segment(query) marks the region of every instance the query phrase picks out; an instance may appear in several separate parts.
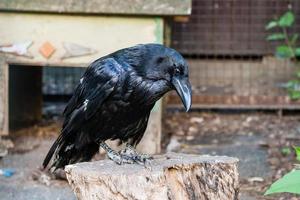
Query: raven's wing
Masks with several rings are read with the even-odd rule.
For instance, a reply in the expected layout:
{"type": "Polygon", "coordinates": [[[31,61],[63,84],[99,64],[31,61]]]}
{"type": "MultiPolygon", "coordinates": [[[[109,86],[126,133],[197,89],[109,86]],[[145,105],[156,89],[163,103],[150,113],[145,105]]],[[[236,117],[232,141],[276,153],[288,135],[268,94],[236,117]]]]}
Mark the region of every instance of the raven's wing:
{"type": "Polygon", "coordinates": [[[59,154],[61,148],[65,148],[67,139],[71,137],[72,133],[77,132],[83,124],[95,114],[101,107],[103,103],[109,96],[114,91],[115,87],[118,82],[123,70],[122,66],[118,62],[112,58],[101,59],[97,60],[90,65],[87,69],[85,73],[82,77],[79,84],[64,111],[64,115],[65,119],[64,121],[63,128],[60,135],[50,149],[44,161],[43,166],[46,167],[53,155],[56,150],[59,154]]]}
{"type": "Polygon", "coordinates": [[[65,121],[64,122],[63,129],[67,129],[71,130],[76,127],[81,125],[80,122],[90,119],[99,109],[102,105],[102,104],[112,92],[115,88],[116,85],[123,70],[121,65],[116,61],[112,58],[108,58],[103,60],[98,60],[92,63],[88,68],[85,73],[82,77],[79,84],[76,89],[74,94],[65,109],[64,112],[65,121]]]}

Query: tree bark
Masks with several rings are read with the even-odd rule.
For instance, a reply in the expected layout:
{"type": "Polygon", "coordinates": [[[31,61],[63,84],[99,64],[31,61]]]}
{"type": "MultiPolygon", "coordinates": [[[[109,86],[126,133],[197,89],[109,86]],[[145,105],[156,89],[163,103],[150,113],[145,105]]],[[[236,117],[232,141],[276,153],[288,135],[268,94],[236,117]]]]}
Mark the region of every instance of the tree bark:
{"type": "Polygon", "coordinates": [[[79,200],[94,200],[98,199],[113,200],[123,200],[127,199],[134,200],[191,200],[201,199],[206,200],[231,200],[238,199],[239,186],[238,181],[237,159],[223,156],[201,156],[186,154],[177,154],[173,153],[171,154],[156,156],[152,162],[151,169],[135,164],[118,165],[109,160],[105,160],[78,164],[66,166],[67,178],[75,194],[79,200]]]}

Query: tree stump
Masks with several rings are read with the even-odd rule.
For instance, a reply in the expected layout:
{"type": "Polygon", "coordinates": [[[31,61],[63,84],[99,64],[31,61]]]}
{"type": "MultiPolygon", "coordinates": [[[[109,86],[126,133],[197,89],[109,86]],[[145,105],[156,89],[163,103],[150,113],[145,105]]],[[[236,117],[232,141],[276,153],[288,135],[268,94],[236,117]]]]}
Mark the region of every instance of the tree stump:
{"type": "Polygon", "coordinates": [[[109,160],[104,160],[93,162],[80,163],[73,165],[66,166],[65,170],[67,175],[67,178],[75,194],[79,200],[94,200],[98,199],[109,200],[170,200],[194,200],[198,199],[213,200],[231,200],[238,199],[239,186],[238,181],[237,159],[223,156],[201,156],[186,154],[177,154],[170,154],[155,156],[150,169],[144,167],[136,164],[132,164],[118,165],[109,160]]]}

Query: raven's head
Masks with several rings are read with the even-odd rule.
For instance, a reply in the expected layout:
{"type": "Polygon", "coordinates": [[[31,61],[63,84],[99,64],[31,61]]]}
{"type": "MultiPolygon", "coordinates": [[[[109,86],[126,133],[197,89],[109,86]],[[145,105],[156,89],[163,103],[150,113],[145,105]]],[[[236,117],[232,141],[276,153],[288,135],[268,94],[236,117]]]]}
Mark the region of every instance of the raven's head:
{"type": "Polygon", "coordinates": [[[176,50],[157,44],[148,44],[144,46],[146,49],[146,57],[144,57],[144,69],[145,75],[148,79],[157,80],[163,80],[164,84],[162,87],[169,91],[175,89],[178,95],[179,95],[187,112],[191,106],[191,95],[192,97],[191,86],[189,80],[189,72],[187,63],[184,59],[176,50]]]}

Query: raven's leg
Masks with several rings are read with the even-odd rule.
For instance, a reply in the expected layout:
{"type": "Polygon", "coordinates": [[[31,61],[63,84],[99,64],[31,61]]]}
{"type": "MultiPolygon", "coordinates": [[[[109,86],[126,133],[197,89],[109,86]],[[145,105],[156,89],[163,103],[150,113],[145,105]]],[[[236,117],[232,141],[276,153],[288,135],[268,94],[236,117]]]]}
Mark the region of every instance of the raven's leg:
{"type": "Polygon", "coordinates": [[[133,163],[133,161],[130,157],[123,155],[120,154],[109,147],[105,142],[101,142],[100,145],[106,152],[109,159],[113,160],[115,162],[120,165],[124,163],[129,163],[129,164],[133,163]]]}
{"type": "Polygon", "coordinates": [[[120,151],[120,155],[123,157],[124,156],[130,158],[135,162],[139,164],[143,164],[144,165],[149,164],[150,160],[154,159],[150,156],[146,154],[140,154],[136,151],[134,147],[127,143],[125,149],[124,149],[120,151]]]}

